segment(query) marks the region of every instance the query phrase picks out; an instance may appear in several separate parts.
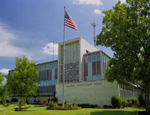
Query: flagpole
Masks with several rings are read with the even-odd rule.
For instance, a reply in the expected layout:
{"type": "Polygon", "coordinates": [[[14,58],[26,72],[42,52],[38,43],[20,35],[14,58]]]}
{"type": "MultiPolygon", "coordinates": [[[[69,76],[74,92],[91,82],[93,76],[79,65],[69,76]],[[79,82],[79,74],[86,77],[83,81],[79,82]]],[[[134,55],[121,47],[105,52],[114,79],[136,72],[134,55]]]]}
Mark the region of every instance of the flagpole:
{"type": "MultiPolygon", "coordinates": [[[[65,72],[65,17],[64,18],[64,30],[63,43],[63,85],[62,92],[63,96],[62,94],[63,100],[63,104],[62,105],[64,109],[65,96],[64,95],[64,86],[65,72]]],[[[64,16],[65,16],[65,12],[66,6],[64,6],[64,16]]]]}

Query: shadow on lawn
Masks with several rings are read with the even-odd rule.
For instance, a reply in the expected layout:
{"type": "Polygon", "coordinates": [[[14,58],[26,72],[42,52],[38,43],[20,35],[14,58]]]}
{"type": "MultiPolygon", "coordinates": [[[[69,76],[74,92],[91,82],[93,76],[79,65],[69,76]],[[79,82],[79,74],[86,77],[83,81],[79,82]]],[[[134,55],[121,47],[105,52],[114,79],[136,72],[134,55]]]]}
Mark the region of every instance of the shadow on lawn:
{"type": "Polygon", "coordinates": [[[89,114],[92,115],[136,115],[137,113],[137,111],[109,111],[105,110],[107,111],[103,110],[105,111],[96,111],[89,114]]]}
{"type": "MultiPolygon", "coordinates": [[[[116,110],[116,112],[114,108],[114,110],[107,110],[99,111],[91,112],[90,115],[137,115],[138,111],[144,111],[144,108],[137,108],[137,109],[136,111],[136,107],[133,111],[131,109],[130,111],[121,109],[120,110],[116,110]]],[[[88,115],[86,114],[78,114],[81,115],[88,115]]]]}

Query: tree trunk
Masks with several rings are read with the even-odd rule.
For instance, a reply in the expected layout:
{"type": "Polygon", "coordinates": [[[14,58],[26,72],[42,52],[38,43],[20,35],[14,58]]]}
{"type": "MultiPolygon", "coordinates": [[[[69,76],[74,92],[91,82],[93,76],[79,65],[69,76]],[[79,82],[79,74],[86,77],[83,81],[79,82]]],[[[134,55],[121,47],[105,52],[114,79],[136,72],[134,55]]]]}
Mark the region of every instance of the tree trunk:
{"type": "Polygon", "coordinates": [[[19,104],[19,109],[21,112],[21,101],[22,97],[20,97],[19,104]]]}
{"type": "Polygon", "coordinates": [[[146,111],[149,115],[150,113],[150,102],[149,98],[150,92],[150,85],[148,83],[145,88],[145,99],[146,107],[146,111]]]}

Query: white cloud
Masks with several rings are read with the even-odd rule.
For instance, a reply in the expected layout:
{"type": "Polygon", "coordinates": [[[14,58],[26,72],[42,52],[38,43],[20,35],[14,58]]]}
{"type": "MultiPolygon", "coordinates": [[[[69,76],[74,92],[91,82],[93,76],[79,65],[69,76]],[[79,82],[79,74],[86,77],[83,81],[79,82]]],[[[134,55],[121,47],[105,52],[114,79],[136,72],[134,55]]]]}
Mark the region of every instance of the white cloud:
{"type": "Polygon", "coordinates": [[[125,0],[119,0],[122,2],[120,3],[125,3],[127,1],[125,0]]]}
{"type": "Polygon", "coordinates": [[[99,9],[95,9],[93,13],[99,15],[103,14],[102,13],[99,9]]]}
{"type": "Polygon", "coordinates": [[[58,55],[58,44],[52,43],[48,43],[43,49],[43,53],[50,55],[54,55],[52,54],[57,55],[58,55]],[[54,54],[53,52],[54,50],[54,54]]]}
{"type": "Polygon", "coordinates": [[[72,1],[76,4],[83,5],[81,4],[91,5],[95,5],[100,6],[98,5],[103,5],[103,2],[100,0],[74,0],[72,1]]]}
{"type": "Polygon", "coordinates": [[[19,40],[19,36],[16,34],[19,34],[14,32],[16,31],[12,29],[5,24],[1,22],[0,23],[0,57],[13,57],[22,56],[24,55],[31,59],[31,58],[28,52],[24,49],[16,46],[11,43],[17,41],[18,38],[19,40]]]}
{"type": "Polygon", "coordinates": [[[0,70],[0,72],[4,74],[8,74],[8,71],[11,69],[7,69],[3,68],[0,70]]]}

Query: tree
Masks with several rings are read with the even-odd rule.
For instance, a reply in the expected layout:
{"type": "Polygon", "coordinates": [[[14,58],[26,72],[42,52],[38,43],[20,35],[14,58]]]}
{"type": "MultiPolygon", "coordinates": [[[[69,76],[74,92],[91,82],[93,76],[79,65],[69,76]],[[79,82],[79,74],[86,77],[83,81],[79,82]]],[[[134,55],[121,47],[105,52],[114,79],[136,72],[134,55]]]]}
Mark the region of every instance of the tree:
{"type": "Polygon", "coordinates": [[[7,85],[2,85],[0,88],[0,100],[5,107],[6,105],[6,100],[8,97],[8,92],[7,85]]]}
{"type": "Polygon", "coordinates": [[[0,71],[0,86],[3,85],[4,77],[4,73],[3,75],[0,71]]]}
{"type": "MultiPolygon", "coordinates": [[[[31,63],[25,56],[22,58],[16,58],[16,62],[15,63],[16,67],[14,71],[10,76],[10,73],[7,79],[7,84],[11,94],[15,95],[21,98],[19,99],[22,100],[22,98],[26,98],[29,95],[35,94],[37,91],[38,85],[37,87],[36,83],[39,83],[40,79],[37,68],[35,66],[35,62],[31,61],[31,63]]],[[[19,104],[19,108],[21,111],[21,101],[18,102],[20,102],[19,104]]]]}
{"type": "Polygon", "coordinates": [[[7,86],[3,84],[4,78],[7,76],[1,73],[0,74],[0,100],[5,107],[6,103],[6,99],[8,96],[7,86]]]}
{"type": "Polygon", "coordinates": [[[126,0],[127,4],[123,4],[119,1],[113,8],[107,11],[102,11],[105,15],[103,18],[103,25],[102,30],[97,37],[97,45],[101,45],[103,46],[110,47],[114,53],[114,54],[113,58],[109,61],[107,70],[106,71],[105,75],[108,80],[108,81],[112,82],[116,80],[120,84],[129,82],[133,84],[135,84],[140,87],[138,88],[143,89],[143,90],[145,94],[146,106],[146,110],[150,115],[150,102],[149,98],[150,92],[150,0],[126,0]]]}

